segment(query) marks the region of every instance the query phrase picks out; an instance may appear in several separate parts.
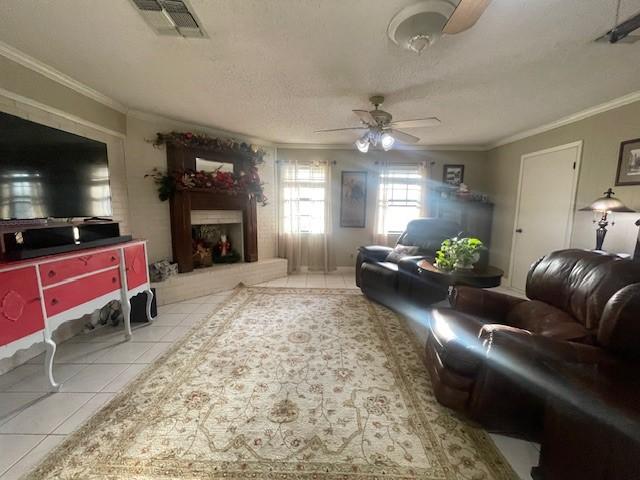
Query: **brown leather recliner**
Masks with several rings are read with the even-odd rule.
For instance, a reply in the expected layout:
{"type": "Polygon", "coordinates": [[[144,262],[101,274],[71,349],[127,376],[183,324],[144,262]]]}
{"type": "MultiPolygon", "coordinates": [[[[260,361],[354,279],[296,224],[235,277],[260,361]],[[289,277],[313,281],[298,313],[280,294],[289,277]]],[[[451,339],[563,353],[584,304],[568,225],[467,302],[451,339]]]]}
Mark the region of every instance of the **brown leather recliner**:
{"type": "Polygon", "coordinates": [[[545,397],[557,390],[563,379],[553,375],[554,365],[565,364],[614,365],[618,362],[635,362],[640,355],[640,263],[608,254],[573,249],[554,252],[535,263],[528,274],[526,292],[528,300],[490,291],[459,287],[453,291],[450,299],[452,309],[433,309],[426,351],[428,367],[435,394],[439,402],[451,408],[464,412],[490,430],[533,438],[539,436],[545,397]]]}
{"type": "Polygon", "coordinates": [[[580,365],[572,364],[558,368],[556,364],[556,375],[560,381],[554,384],[563,394],[555,394],[545,402],[544,426],[541,441],[540,462],[534,477],[549,480],[579,479],[584,480],[638,480],[640,476],[640,376],[637,364],[622,365],[618,362],[614,365],[580,365]]]}

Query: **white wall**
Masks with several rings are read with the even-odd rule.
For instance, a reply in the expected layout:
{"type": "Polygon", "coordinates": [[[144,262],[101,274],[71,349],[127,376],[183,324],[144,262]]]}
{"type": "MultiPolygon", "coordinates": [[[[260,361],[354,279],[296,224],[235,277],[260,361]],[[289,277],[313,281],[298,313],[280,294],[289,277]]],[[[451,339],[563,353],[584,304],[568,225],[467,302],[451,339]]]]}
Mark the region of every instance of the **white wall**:
{"type": "MultiPolygon", "coordinates": [[[[216,137],[231,137],[251,143],[261,144],[262,142],[206,127],[185,123],[153,115],[134,113],[127,116],[127,136],[125,146],[128,187],[130,199],[130,211],[133,236],[148,239],[150,262],[172,257],[169,206],[169,201],[161,202],[157,194],[156,186],[150,178],[143,177],[154,168],[166,170],[167,166],[165,148],[155,148],[150,142],[158,132],[185,131],[204,133],[216,137]]],[[[265,193],[271,201],[266,207],[258,206],[258,255],[261,260],[276,257],[276,216],[274,147],[262,146],[266,152],[264,164],[259,169],[260,176],[265,185],[265,193]]]]}

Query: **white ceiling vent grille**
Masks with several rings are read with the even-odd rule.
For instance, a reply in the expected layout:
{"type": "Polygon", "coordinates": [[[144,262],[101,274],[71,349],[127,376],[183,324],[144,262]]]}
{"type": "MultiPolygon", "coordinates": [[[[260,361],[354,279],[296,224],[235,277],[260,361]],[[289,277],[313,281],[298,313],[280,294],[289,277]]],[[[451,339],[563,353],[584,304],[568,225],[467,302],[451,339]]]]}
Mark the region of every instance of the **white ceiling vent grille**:
{"type": "Polygon", "coordinates": [[[185,0],[132,0],[133,4],[135,5],[146,22],[160,35],[168,35],[188,37],[205,37],[204,31],[201,28],[193,12],[189,7],[185,0]]]}

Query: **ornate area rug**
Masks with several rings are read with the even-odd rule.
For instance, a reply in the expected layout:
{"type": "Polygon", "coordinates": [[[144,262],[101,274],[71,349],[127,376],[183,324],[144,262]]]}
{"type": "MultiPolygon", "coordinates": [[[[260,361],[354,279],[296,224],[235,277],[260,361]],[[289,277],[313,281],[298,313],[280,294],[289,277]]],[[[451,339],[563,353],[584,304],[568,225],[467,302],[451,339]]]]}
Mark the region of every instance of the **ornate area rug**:
{"type": "Polygon", "coordinates": [[[238,288],[226,303],[148,369],[141,376],[53,452],[26,478],[31,479],[271,479],[506,479],[517,478],[485,433],[464,423],[435,401],[420,352],[400,317],[385,308],[372,303],[355,290],[312,290],[277,288],[238,288]]]}

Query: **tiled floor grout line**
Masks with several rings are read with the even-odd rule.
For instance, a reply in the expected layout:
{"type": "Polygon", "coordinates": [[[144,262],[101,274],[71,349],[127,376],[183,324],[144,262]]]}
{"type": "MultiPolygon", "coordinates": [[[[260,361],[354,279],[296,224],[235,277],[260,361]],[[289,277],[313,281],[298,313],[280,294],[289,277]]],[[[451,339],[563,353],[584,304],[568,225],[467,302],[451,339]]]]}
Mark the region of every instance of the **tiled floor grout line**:
{"type": "MultiPolygon", "coordinates": [[[[46,440],[47,436],[48,435],[44,435],[42,439],[38,442],[30,449],[21,456],[20,457],[16,459],[16,461],[11,464],[2,472],[0,472],[0,479],[15,466],[24,458],[28,455],[43,442],[46,440]]],[[[36,435],[40,435],[42,434],[38,434],[36,435]]],[[[32,434],[35,435],[37,434],[32,434]]]]}

